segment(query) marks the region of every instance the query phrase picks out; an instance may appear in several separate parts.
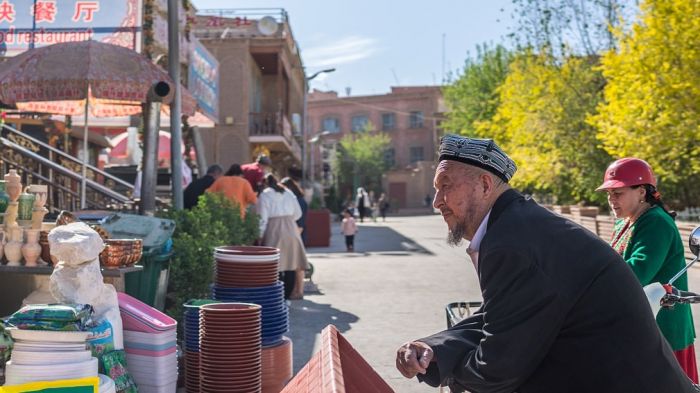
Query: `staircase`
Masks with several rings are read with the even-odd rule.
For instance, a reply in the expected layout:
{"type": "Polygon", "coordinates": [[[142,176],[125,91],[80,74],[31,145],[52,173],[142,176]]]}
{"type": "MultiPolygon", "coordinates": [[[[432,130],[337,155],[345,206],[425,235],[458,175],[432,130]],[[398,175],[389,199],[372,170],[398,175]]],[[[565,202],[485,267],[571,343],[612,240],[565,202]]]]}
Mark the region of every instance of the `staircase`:
{"type": "MultiPolygon", "coordinates": [[[[21,176],[24,185],[33,184],[48,184],[49,194],[47,206],[51,214],[62,210],[75,211],[80,210],[80,194],[82,175],[82,161],[47,144],[7,125],[3,124],[0,130],[0,173],[5,174],[10,169],[17,169],[21,176]]],[[[88,164],[86,180],[86,209],[93,210],[134,211],[136,207],[131,195],[134,189],[133,185],[88,164]]]]}

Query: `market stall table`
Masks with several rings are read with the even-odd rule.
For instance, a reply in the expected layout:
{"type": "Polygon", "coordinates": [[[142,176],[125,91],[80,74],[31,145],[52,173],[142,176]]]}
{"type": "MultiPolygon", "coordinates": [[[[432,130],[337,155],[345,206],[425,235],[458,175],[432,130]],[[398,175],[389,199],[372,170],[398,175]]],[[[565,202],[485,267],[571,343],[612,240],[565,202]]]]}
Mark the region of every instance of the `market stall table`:
{"type": "MultiPolygon", "coordinates": [[[[144,270],[142,265],[134,265],[132,266],[117,268],[102,268],[101,270],[106,282],[112,284],[118,292],[124,292],[125,287],[124,282],[124,275],[128,273],[135,272],[144,270]]],[[[0,274],[4,273],[21,274],[46,275],[51,275],[55,267],[51,266],[35,266],[31,267],[25,266],[14,266],[0,265],[0,274]]]]}

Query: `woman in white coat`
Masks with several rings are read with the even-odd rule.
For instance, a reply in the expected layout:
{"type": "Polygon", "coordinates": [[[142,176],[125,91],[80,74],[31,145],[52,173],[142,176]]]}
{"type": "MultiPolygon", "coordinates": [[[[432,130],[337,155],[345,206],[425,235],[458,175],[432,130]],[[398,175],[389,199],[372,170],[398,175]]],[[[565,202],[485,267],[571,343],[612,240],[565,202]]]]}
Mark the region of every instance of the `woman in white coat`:
{"type": "Polygon", "coordinates": [[[266,187],[258,197],[257,210],[260,217],[260,231],[263,246],[275,247],[280,249],[280,258],[279,269],[285,288],[285,299],[303,299],[303,274],[308,264],[302,240],[295,221],[301,217],[302,212],[296,197],[291,191],[279,184],[273,175],[267,175],[266,180],[266,187]],[[301,283],[295,278],[298,276],[302,277],[301,283]]]}

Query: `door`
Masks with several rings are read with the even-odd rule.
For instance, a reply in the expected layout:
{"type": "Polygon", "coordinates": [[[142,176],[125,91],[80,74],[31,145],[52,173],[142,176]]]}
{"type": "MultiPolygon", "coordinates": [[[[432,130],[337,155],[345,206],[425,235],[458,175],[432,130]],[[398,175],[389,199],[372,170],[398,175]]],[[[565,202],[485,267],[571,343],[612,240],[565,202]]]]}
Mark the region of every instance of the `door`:
{"type": "Polygon", "coordinates": [[[398,209],[406,207],[407,194],[407,187],[405,182],[395,182],[393,183],[389,183],[389,198],[392,209],[398,209]]]}

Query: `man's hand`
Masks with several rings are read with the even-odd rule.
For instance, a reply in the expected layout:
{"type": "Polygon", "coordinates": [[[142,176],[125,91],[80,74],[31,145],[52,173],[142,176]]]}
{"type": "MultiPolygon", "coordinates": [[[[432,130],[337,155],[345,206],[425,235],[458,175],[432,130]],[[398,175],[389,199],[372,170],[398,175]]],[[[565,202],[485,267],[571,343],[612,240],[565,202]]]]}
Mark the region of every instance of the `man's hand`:
{"type": "Polygon", "coordinates": [[[396,359],[396,366],[403,376],[407,378],[414,378],[418,373],[425,374],[430,362],[434,360],[434,354],[432,350],[427,344],[417,341],[413,341],[405,344],[398,348],[396,359]]]}

